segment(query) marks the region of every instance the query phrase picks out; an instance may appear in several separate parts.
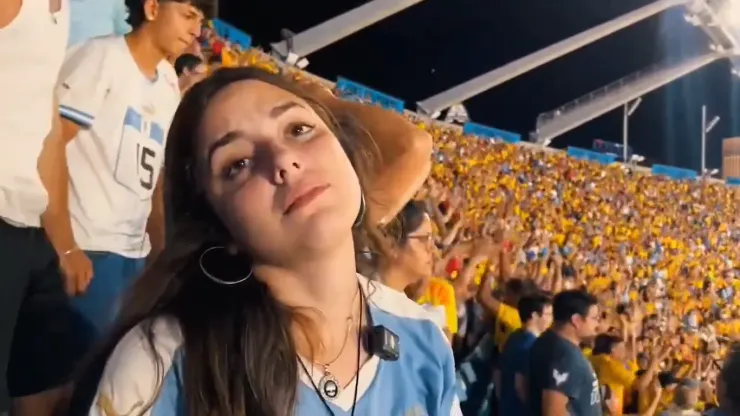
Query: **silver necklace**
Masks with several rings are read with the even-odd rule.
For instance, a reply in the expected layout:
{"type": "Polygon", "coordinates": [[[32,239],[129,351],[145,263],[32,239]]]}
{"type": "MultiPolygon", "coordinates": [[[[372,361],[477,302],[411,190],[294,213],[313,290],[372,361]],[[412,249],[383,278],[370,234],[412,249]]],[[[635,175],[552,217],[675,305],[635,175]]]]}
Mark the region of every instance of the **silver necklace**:
{"type": "MultiPolygon", "coordinates": [[[[333,363],[337,361],[342,354],[347,344],[351,330],[354,325],[354,317],[350,315],[347,319],[347,326],[342,346],[336,356],[331,360],[323,364],[316,362],[315,363],[321,367],[323,371],[323,375],[319,381],[318,386],[319,393],[326,399],[331,400],[335,399],[340,393],[342,389],[338,379],[331,372],[329,368],[333,363]]],[[[359,292],[359,289],[352,301],[352,306],[359,292]]]]}

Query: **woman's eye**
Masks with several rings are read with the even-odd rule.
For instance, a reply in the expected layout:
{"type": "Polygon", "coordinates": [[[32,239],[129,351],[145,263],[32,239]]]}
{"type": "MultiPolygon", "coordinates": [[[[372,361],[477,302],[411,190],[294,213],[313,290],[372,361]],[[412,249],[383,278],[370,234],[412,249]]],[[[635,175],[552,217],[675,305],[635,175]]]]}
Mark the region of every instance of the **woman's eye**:
{"type": "Polygon", "coordinates": [[[231,179],[235,177],[245,170],[249,168],[252,162],[248,159],[240,159],[230,164],[224,168],[223,172],[223,176],[227,179],[231,179]]]}
{"type": "Polygon", "coordinates": [[[299,138],[302,138],[307,136],[314,131],[315,127],[316,126],[304,123],[298,123],[290,126],[289,127],[288,131],[291,136],[299,138]]]}

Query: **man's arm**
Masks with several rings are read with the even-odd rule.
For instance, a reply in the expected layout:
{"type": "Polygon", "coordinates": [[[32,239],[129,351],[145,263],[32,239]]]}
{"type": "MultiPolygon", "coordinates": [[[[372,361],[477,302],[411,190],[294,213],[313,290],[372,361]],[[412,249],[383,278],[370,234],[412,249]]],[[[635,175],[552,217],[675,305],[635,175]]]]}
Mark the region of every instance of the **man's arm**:
{"type": "Polygon", "coordinates": [[[540,369],[531,368],[534,371],[543,371],[541,380],[544,382],[542,394],[542,415],[549,416],[565,416],[569,414],[568,409],[568,405],[570,398],[579,397],[579,374],[573,369],[578,369],[572,358],[567,352],[560,352],[554,351],[552,356],[559,357],[540,369]]]}
{"type": "Polygon", "coordinates": [[[567,407],[569,399],[566,395],[559,391],[555,390],[544,390],[542,394],[542,410],[541,414],[544,416],[568,416],[569,414],[567,407]]]}
{"type": "Polygon", "coordinates": [[[161,171],[152,195],[152,200],[151,211],[146,226],[146,231],[149,237],[151,248],[150,256],[152,259],[164,249],[165,241],[165,215],[163,190],[164,172],[161,171]]]}
{"type": "Polygon", "coordinates": [[[61,119],[58,112],[58,104],[55,99],[54,113],[51,133],[46,138],[40,155],[38,159],[38,169],[41,180],[48,194],[49,203],[46,210],[41,217],[41,223],[52,245],[60,258],[77,248],[72,230],[69,212],[68,189],[69,176],[67,169],[66,146],[76,135],[80,127],[66,120],[61,119]]]}
{"type": "Polygon", "coordinates": [[[66,154],[66,146],[76,135],[80,127],[59,117],[58,103],[55,98],[53,112],[52,127],[44,142],[43,147],[38,159],[37,167],[41,181],[48,193],[48,203],[47,208],[41,216],[41,224],[49,240],[59,259],[60,268],[65,278],[65,289],[68,294],[72,295],[83,293],[86,289],[92,277],[92,265],[88,257],[80,250],[75,241],[72,229],[69,211],[68,192],[69,179],[66,154]]]}
{"type": "Polygon", "coordinates": [[[77,135],[81,128],[90,128],[108,90],[105,82],[104,51],[94,45],[70,49],[61,70],[55,94],[54,118],[52,132],[45,142],[38,163],[39,173],[49,196],[49,204],[41,220],[46,233],[59,258],[61,270],[66,279],[67,291],[72,295],[84,292],[92,277],[92,263],[85,253],[77,246],[72,228],[69,207],[69,173],[66,150],[67,146],[77,135]]]}
{"type": "Polygon", "coordinates": [[[514,375],[514,386],[516,395],[522,403],[527,403],[528,389],[527,378],[526,378],[530,371],[530,355],[531,349],[537,338],[532,337],[531,339],[528,339],[526,344],[522,344],[515,358],[514,375]]]}
{"type": "Polygon", "coordinates": [[[519,373],[515,373],[514,385],[517,396],[522,403],[527,403],[527,389],[526,378],[523,374],[519,373]]]}

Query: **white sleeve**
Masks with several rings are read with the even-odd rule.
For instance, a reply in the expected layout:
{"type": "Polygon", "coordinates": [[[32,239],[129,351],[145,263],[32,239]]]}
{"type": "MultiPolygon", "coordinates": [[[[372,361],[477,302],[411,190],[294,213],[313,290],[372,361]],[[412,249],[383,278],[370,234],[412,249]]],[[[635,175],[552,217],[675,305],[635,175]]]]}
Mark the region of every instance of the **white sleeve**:
{"type": "MultiPolygon", "coordinates": [[[[151,416],[151,407],[161,399],[160,393],[164,382],[164,375],[172,368],[175,353],[182,341],[179,329],[168,320],[160,318],[153,328],[155,336],[154,345],[157,357],[149,346],[145,335],[140,327],[135,328],[123,337],[108,360],[88,416],[100,416],[138,414],[145,416],[151,416]],[[156,361],[160,360],[159,369],[156,361]]],[[[165,414],[175,414],[174,410],[165,414]]]]}
{"type": "Polygon", "coordinates": [[[106,69],[106,62],[108,42],[104,42],[100,39],[95,39],[69,49],[61,70],[56,92],[59,103],[61,116],[83,127],[90,127],[93,123],[109,90],[111,82],[110,71],[106,69]]]}
{"type": "Polygon", "coordinates": [[[438,326],[442,329],[447,329],[446,310],[445,312],[444,306],[439,305],[437,306],[429,304],[425,304],[421,306],[429,313],[428,318],[434,322],[438,326]]]}

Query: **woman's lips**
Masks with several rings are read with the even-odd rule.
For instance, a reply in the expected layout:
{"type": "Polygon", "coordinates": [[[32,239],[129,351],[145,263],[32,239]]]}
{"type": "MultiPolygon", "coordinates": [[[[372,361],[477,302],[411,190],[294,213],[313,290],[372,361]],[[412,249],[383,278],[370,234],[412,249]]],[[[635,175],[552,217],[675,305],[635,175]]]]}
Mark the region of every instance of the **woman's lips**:
{"type": "Polygon", "coordinates": [[[291,201],[284,213],[286,215],[291,213],[306,206],[312,202],[322,194],[330,186],[327,184],[313,187],[301,193],[291,201]]]}

